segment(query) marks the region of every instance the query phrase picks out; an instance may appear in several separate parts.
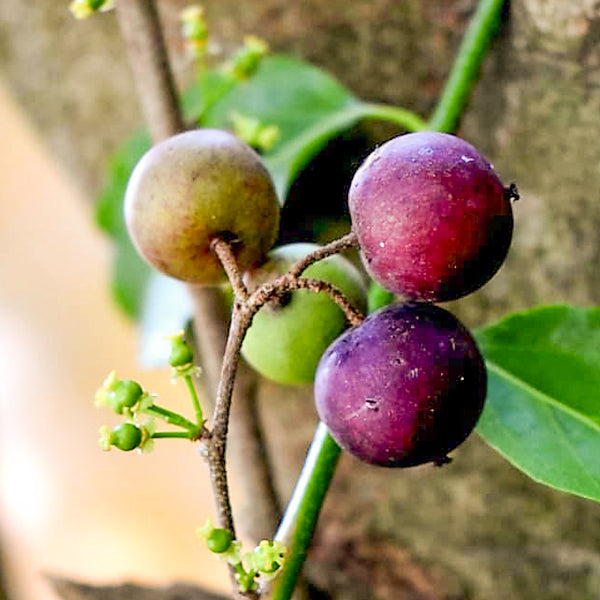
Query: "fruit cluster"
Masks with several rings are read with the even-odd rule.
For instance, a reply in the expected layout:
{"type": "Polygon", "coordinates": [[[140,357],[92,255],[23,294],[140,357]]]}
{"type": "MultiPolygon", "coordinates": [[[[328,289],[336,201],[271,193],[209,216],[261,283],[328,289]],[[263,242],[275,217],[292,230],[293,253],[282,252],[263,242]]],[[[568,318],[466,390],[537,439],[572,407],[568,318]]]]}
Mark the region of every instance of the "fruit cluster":
{"type": "Polygon", "coordinates": [[[469,143],[448,134],[425,132],[398,136],[372,152],[356,173],[349,192],[350,213],[365,267],[375,281],[404,300],[373,313],[362,324],[346,332],[329,347],[318,365],[315,384],[315,399],[319,415],[339,445],[366,462],[391,467],[405,467],[431,462],[442,464],[448,461],[447,453],[461,443],[473,429],[482,410],[486,392],[486,372],[484,362],[470,333],[451,313],[431,303],[463,297],[486,283],[500,267],[507,253],[512,234],[511,188],[504,188],[490,164],[469,143]]]}
{"type": "MultiPolygon", "coordinates": [[[[505,188],[489,163],[469,144],[450,134],[422,132],[395,137],[374,151],[357,171],[348,194],[352,224],[365,268],[376,282],[403,300],[373,313],[363,323],[344,332],[348,322],[340,307],[328,296],[300,289],[272,295],[248,329],[241,351],[248,362],[264,376],[283,383],[315,382],[317,413],[341,446],[366,462],[387,466],[410,466],[427,462],[446,463],[447,453],[463,441],[473,429],[482,410],[486,392],[486,368],[471,334],[453,315],[433,303],[460,298],[479,288],[493,276],[506,257],[512,234],[511,188],[505,188]]],[[[269,251],[277,238],[279,211],[273,184],[257,153],[227,132],[207,129],[184,132],[157,145],[139,161],[129,182],[125,200],[125,218],[133,242],[147,261],[166,274],[196,284],[215,284],[223,281],[224,271],[211,246],[215,237],[228,242],[239,270],[246,273],[244,285],[250,289],[287,274],[293,264],[319,247],[309,244],[292,244],[269,251]]],[[[331,256],[310,265],[301,276],[326,282],[361,310],[366,306],[366,291],[359,271],[342,256],[331,256]]]]}

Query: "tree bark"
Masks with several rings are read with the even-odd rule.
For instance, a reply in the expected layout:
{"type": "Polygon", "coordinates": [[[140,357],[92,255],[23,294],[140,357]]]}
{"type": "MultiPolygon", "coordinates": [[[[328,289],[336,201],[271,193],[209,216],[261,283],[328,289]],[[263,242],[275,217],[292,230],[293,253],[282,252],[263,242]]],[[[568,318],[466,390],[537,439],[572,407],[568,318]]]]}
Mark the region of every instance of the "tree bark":
{"type": "MultiPolygon", "coordinates": [[[[454,453],[454,462],[441,470],[426,466],[402,471],[373,469],[344,456],[326,504],[307,571],[312,580],[332,598],[364,600],[463,598],[493,600],[596,598],[600,569],[600,543],[597,533],[599,505],[539,486],[513,468],[475,436],[454,453]]],[[[515,205],[515,236],[506,266],[484,289],[450,307],[472,328],[512,311],[545,303],[600,304],[598,210],[600,195],[600,5],[594,0],[513,0],[506,24],[493,45],[460,132],[490,158],[505,181],[517,183],[522,198],[515,205]]],[[[307,0],[291,3],[286,0],[208,0],[204,2],[212,33],[224,50],[235,46],[247,32],[266,38],[274,50],[298,54],[331,72],[360,97],[405,106],[426,116],[434,105],[475,2],[471,0],[422,1],[416,0],[307,0]]],[[[114,18],[106,16],[76,25],[56,2],[5,0],[0,9],[0,58],[11,87],[58,155],[91,193],[97,188],[106,156],[140,119],[114,18]],[[23,22],[34,27],[35,34],[23,35],[23,22]],[[62,86],[49,85],[61,74],[62,86]]],[[[276,465],[277,480],[284,498],[291,490],[316,420],[309,389],[262,385],[261,407],[276,465]]],[[[176,40],[177,14],[184,2],[165,0],[162,9],[180,82],[185,80],[187,63],[176,40]]],[[[360,129],[371,141],[395,134],[394,129],[380,125],[360,129]]]]}

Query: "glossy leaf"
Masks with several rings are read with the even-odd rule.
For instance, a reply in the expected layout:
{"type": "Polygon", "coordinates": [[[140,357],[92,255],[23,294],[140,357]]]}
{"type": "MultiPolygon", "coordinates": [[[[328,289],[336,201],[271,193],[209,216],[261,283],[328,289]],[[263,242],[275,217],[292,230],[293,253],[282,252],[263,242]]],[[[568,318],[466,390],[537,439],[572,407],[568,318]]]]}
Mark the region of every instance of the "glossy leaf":
{"type": "MultiPolygon", "coordinates": [[[[340,83],[323,70],[295,58],[279,55],[272,55],[263,59],[257,73],[249,80],[232,87],[209,109],[204,112],[204,122],[205,126],[228,127],[231,123],[231,116],[235,111],[258,119],[266,125],[274,124],[279,128],[280,136],[278,143],[265,156],[265,160],[274,180],[280,199],[283,205],[290,186],[301,169],[333,138],[352,127],[362,119],[380,119],[396,123],[403,129],[414,131],[426,128],[425,123],[417,116],[409,111],[395,107],[363,102],[355,97],[340,83]]],[[[207,74],[201,82],[201,88],[207,88],[208,105],[214,98],[208,97],[208,89],[215,85],[215,74],[207,74]]],[[[226,88],[221,81],[219,85],[222,90],[226,88]]]]}
{"type": "Polygon", "coordinates": [[[547,306],[512,315],[479,331],[478,340],[487,362],[489,377],[488,399],[477,430],[486,441],[516,466],[534,479],[555,488],[595,500],[600,500],[600,308],[578,308],[566,306],[547,306]]]}
{"type": "MultiPolygon", "coordinates": [[[[273,55],[263,59],[257,72],[252,78],[233,87],[204,114],[203,124],[212,127],[231,127],[231,115],[236,112],[256,118],[266,125],[274,124],[279,128],[280,138],[265,158],[277,186],[282,202],[293,178],[312,156],[322,148],[329,139],[355,124],[361,114],[359,101],[337,81],[320,69],[292,57],[273,55]],[[308,146],[311,152],[302,152],[308,146]]],[[[207,89],[207,94],[214,86],[215,81],[214,74],[207,74],[201,81],[201,87],[207,89]]]]}

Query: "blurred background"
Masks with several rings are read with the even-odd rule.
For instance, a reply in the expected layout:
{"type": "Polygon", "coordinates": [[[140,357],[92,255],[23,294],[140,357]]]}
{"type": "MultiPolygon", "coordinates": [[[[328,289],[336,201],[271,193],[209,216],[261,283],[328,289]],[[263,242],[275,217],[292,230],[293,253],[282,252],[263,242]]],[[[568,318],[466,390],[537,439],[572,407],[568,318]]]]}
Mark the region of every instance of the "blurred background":
{"type": "MultiPolygon", "coordinates": [[[[68,2],[4,0],[0,3],[0,124],[5,142],[0,155],[0,458],[0,551],[12,600],[54,600],[43,573],[59,574],[97,583],[136,580],[158,585],[178,579],[197,581],[226,590],[225,570],[197,544],[193,531],[213,511],[204,463],[185,442],[161,444],[150,457],[100,451],[96,432],[111,416],[93,407],[93,394],[110,370],[135,379],[185,411],[183,391],[169,382],[167,371],[143,372],[136,361],[138,342],[135,326],[116,309],[107,291],[112,247],[92,222],[93,204],[112,151],[142,122],[116,21],[111,13],[76,23],[67,10],[68,2]]],[[[441,471],[419,468],[391,474],[343,458],[325,508],[308,573],[331,598],[350,600],[597,600],[600,587],[600,508],[596,504],[536,485],[473,435],[460,450],[460,458],[441,471]]],[[[504,180],[517,182],[522,198],[515,206],[515,235],[507,263],[486,287],[451,307],[470,328],[489,322],[508,312],[543,304],[600,305],[600,6],[596,0],[514,0],[506,5],[506,20],[492,47],[459,133],[489,157],[504,180]]],[[[217,53],[233,50],[249,32],[263,36],[275,51],[293,54],[323,67],[361,98],[404,106],[426,116],[434,105],[477,0],[298,0],[208,0],[204,3],[217,53]]],[[[293,484],[315,421],[309,390],[263,385],[261,401],[270,444],[277,454],[277,483],[284,498],[293,484]]],[[[190,81],[190,66],[178,35],[181,0],[159,2],[178,81],[190,81]]],[[[317,169],[308,188],[314,205],[330,203],[333,192],[317,169]]],[[[397,132],[379,123],[361,126],[357,139],[379,141],[397,132]]]]}
{"type": "Polygon", "coordinates": [[[135,327],[117,310],[109,294],[106,278],[112,248],[92,223],[90,202],[56,161],[4,85],[0,89],[0,129],[11,146],[0,154],[1,203],[0,268],[3,278],[0,293],[0,538],[9,599],[54,599],[43,574],[61,575],[99,583],[138,580],[158,585],[177,580],[200,580],[216,587],[227,585],[226,572],[198,542],[193,532],[213,511],[206,466],[188,442],[160,443],[151,455],[104,453],[97,444],[99,425],[114,422],[109,411],[93,407],[94,392],[113,368],[124,378],[134,378],[188,415],[187,395],[170,383],[168,370],[144,372],[137,363],[138,341],[135,327]]]}

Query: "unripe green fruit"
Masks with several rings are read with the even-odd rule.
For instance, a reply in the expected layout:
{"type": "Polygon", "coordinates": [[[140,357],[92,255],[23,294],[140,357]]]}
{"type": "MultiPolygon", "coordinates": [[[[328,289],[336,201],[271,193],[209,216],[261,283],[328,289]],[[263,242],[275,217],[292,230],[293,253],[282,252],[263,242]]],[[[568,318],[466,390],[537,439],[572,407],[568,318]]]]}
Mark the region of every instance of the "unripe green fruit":
{"type": "Polygon", "coordinates": [[[173,367],[178,367],[189,364],[193,361],[193,351],[187,342],[183,339],[179,339],[172,342],[169,358],[169,364],[173,367]]]}
{"type": "Polygon", "coordinates": [[[130,380],[121,380],[116,386],[114,390],[110,392],[108,399],[109,403],[113,410],[119,414],[122,414],[124,409],[133,407],[139,400],[143,393],[141,386],[137,382],[130,380]]]}
{"type": "Polygon", "coordinates": [[[233,538],[231,534],[228,530],[220,528],[214,528],[206,539],[206,544],[209,549],[210,550],[215,553],[222,553],[227,551],[231,545],[233,538]]]}
{"type": "MultiPolygon", "coordinates": [[[[242,354],[252,367],[264,376],[280,383],[295,384],[312,382],[320,357],[328,346],[348,325],[344,313],[325,292],[317,293],[306,290],[293,291],[280,305],[265,305],[255,316],[242,346],[242,354]]],[[[303,276],[329,282],[342,291],[356,308],[364,310],[366,303],[366,290],[360,272],[351,262],[338,254],[312,264],[304,271],[303,276]]],[[[317,249],[317,244],[295,243],[277,248],[269,253],[269,262],[249,276],[256,281],[265,281],[287,272],[291,264],[317,249]]]]}
{"type": "Polygon", "coordinates": [[[138,447],[142,440],[142,432],[139,427],[132,423],[123,423],[116,426],[111,433],[110,441],[112,445],[123,451],[130,451],[138,447]]]}
{"type": "Polygon", "coordinates": [[[245,270],[261,263],[276,239],[279,222],[279,208],[273,183],[258,154],[243,142],[228,132],[212,129],[199,129],[178,134],[154,146],[137,164],[128,183],[124,204],[125,219],[130,236],[139,253],[153,266],[167,275],[192,283],[213,284],[224,279],[224,273],[220,263],[210,248],[211,240],[219,236],[231,242],[240,268],[245,270]]]}

